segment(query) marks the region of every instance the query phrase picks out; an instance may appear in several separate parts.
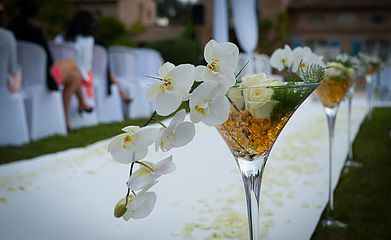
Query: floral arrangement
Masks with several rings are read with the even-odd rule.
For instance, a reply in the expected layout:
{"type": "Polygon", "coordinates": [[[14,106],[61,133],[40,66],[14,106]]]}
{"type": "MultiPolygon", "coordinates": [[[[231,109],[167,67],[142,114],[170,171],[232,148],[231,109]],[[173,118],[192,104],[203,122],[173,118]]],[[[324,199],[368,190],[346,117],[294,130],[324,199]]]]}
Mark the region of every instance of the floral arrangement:
{"type": "MultiPolygon", "coordinates": [[[[239,80],[236,79],[239,74],[235,75],[238,66],[239,50],[235,44],[227,42],[219,43],[211,39],[204,48],[204,56],[207,66],[194,66],[190,64],[183,64],[176,66],[172,63],[166,62],[159,68],[157,77],[153,77],[156,81],[148,88],[147,99],[152,102],[156,110],[143,126],[127,126],[122,129],[123,133],[114,137],[109,144],[108,151],[114,160],[124,164],[130,165],[129,178],[126,183],[126,195],[115,205],[114,216],[125,220],[145,218],[153,209],[157,199],[156,193],[149,190],[158,182],[159,177],[175,171],[175,165],[172,160],[172,155],[156,163],[145,161],[150,146],[154,144],[155,151],[167,152],[174,148],[179,148],[189,143],[195,136],[195,124],[201,122],[209,126],[217,126],[227,121],[230,111],[231,105],[238,107],[246,106],[256,117],[270,117],[273,113],[273,108],[278,102],[282,106],[289,103],[290,99],[283,95],[277,96],[271,88],[263,92],[256,89],[251,89],[247,93],[243,102],[231,91],[232,87],[247,88],[263,86],[279,86],[285,83],[268,80],[264,73],[246,76],[239,80]],[[185,121],[186,110],[178,110],[183,102],[188,102],[190,110],[190,121],[185,121]],[[167,116],[176,112],[167,127],[163,122],[158,120],[157,116],[167,116]],[[160,127],[148,126],[153,122],[158,123],[160,127]],[[135,171],[135,166],[139,167],[135,171]]],[[[299,81],[322,81],[324,74],[321,58],[312,53],[309,48],[295,48],[293,51],[286,45],[284,49],[278,49],[272,56],[271,65],[280,70],[291,71],[299,81]]]]}
{"type": "Polygon", "coordinates": [[[343,63],[337,61],[327,62],[325,73],[326,77],[334,80],[338,80],[342,81],[349,80],[353,80],[355,77],[356,76],[355,71],[353,68],[343,64],[343,63]]]}
{"type": "Polygon", "coordinates": [[[274,51],[270,58],[270,65],[277,70],[281,72],[284,77],[285,81],[292,81],[296,82],[300,81],[309,82],[319,82],[323,79],[324,75],[323,66],[324,64],[322,56],[317,55],[311,51],[310,47],[297,47],[292,50],[288,45],[285,45],[284,48],[279,48],[274,51]]]}
{"type": "Polygon", "coordinates": [[[358,55],[358,59],[360,60],[363,67],[369,73],[367,74],[372,74],[377,72],[381,67],[381,59],[376,56],[372,56],[362,52],[361,51],[358,55]]]}

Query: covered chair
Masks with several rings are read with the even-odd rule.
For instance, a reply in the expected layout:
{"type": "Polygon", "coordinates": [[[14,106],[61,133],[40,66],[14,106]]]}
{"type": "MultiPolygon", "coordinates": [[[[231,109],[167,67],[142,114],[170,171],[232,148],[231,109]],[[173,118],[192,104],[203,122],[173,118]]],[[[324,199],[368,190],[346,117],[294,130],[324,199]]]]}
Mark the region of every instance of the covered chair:
{"type": "MultiPolygon", "coordinates": [[[[82,127],[91,126],[98,124],[98,114],[95,110],[90,113],[79,113],[78,108],[79,110],[79,105],[76,96],[72,96],[71,103],[68,110],[68,115],[71,122],[73,128],[78,128],[82,127]]],[[[64,59],[74,59],[76,62],[77,56],[77,51],[71,45],[67,44],[50,44],[50,49],[54,59],[57,61],[64,59]]],[[[89,106],[95,107],[95,99],[87,97],[86,90],[82,88],[83,95],[86,102],[89,106]]]]}
{"type": "Polygon", "coordinates": [[[140,78],[138,69],[137,56],[134,50],[130,48],[121,46],[116,46],[114,47],[110,47],[109,51],[110,61],[110,68],[112,73],[118,80],[122,87],[126,90],[128,94],[133,100],[130,104],[123,105],[125,115],[131,118],[139,118],[148,117],[151,113],[151,106],[146,99],[146,90],[147,86],[139,80],[140,78]]]}
{"type": "Polygon", "coordinates": [[[97,109],[98,114],[99,122],[106,123],[114,122],[123,120],[123,114],[119,92],[118,86],[114,85],[115,84],[110,85],[111,91],[110,96],[108,93],[107,75],[108,67],[108,53],[104,47],[99,45],[95,45],[93,55],[94,56],[93,69],[95,88],[95,97],[97,109]]]}
{"type": "Polygon", "coordinates": [[[29,126],[31,139],[35,140],[47,136],[57,134],[66,135],[66,128],[62,101],[61,92],[49,91],[46,84],[46,65],[47,57],[44,49],[40,46],[34,43],[22,41],[18,41],[17,44],[19,62],[22,68],[23,78],[22,83],[26,106],[28,123],[29,126]]]}
{"type": "Polygon", "coordinates": [[[6,30],[0,29],[0,99],[0,108],[2,112],[0,119],[0,145],[20,145],[29,142],[29,134],[27,124],[27,119],[25,111],[25,107],[22,94],[18,93],[13,94],[9,92],[7,86],[9,67],[9,62],[5,57],[5,47],[9,46],[9,42],[5,42],[12,38],[12,45],[16,47],[16,41],[10,32],[6,30]]]}

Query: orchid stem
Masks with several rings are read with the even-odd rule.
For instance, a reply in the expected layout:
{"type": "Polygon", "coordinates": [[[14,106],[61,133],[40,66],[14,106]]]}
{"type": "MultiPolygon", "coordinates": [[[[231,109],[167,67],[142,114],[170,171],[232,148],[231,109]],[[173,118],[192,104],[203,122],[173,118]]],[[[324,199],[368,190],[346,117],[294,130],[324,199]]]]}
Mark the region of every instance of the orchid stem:
{"type": "Polygon", "coordinates": [[[151,119],[162,126],[162,127],[167,128],[165,124],[164,123],[160,121],[155,118],[151,119]]]}
{"type": "MultiPolygon", "coordinates": [[[[133,170],[133,169],[135,162],[132,162],[130,167],[129,174],[129,179],[132,174],[133,170]]],[[[128,204],[128,200],[130,192],[130,188],[128,186],[127,192],[125,206],[128,204]]],[[[132,193],[135,195],[136,195],[134,191],[132,189],[132,193]]]]}
{"type": "Polygon", "coordinates": [[[143,126],[144,127],[148,125],[153,119],[154,121],[154,119],[157,114],[157,113],[158,112],[154,111],[151,116],[143,126]]]}

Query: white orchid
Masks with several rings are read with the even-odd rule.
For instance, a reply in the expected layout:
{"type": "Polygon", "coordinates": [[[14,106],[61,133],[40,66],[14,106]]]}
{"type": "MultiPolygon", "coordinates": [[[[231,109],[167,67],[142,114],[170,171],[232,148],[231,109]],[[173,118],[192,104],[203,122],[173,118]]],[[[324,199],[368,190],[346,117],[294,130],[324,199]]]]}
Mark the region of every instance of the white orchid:
{"type": "Polygon", "coordinates": [[[194,90],[190,98],[190,102],[189,103],[191,112],[190,113],[190,117],[193,123],[197,123],[201,121],[207,125],[211,126],[215,126],[221,124],[227,120],[229,115],[230,105],[229,101],[225,95],[220,93],[218,83],[210,81],[203,83],[194,90]]]}
{"type": "Polygon", "coordinates": [[[129,163],[143,159],[148,153],[148,148],[154,141],[158,133],[158,128],[153,128],[147,127],[141,128],[137,126],[128,126],[122,129],[125,133],[120,134],[113,138],[109,144],[108,149],[113,159],[121,163],[129,163]]]}
{"type": "Polygon", "coordinates": [[[225,42],[219,43],[212,39],[205,45],[204,52],[204,57],[207,63],[207,66],[196,66],[196,81],[213,81],[218,83],[222,92],[227,92],[228,88],[236,84],[235,72],[238,65],[239,55],[239,50],[235,44],[229,42],[225,42]]]}
{"type": "Polygon", "coordinates": [[[175,165],[172,161],[172,156],[170,156],[156,163],[146,162],[142,162],[143,164],[138,170],[131,175],[127,183],[128,187],[133,190],[139,190],[143,189],[145,191],[147,190],[157,182],[156,180],[161,176],[172,172],[176,169],[175,165]]]}
{"type": "Polygon", "coordinates": [[[180,105],[184,101],[188,99],[189,94],[190,90],[195,78],[195,69],[193,65],[189,64],[183,64],[176,66],[171,63],[167,62],[159,68],[158,75],[161,80],[157,82],[152,84],[149,88],[147,94],[147,100],[148,100],[154,103],[155,109],[159,115],[166,116],[174,112],[180,105]]]}
{"type": "Polygon", "coordinates": [[[310,48],[306,47],[297,47],[293,50],[292,55],[292,68],[293,72],[297,72],[300,68],[301,71],[306,71],[307,69],[310,65],[315,64],[322,66],[324,65],[322,57],[319,56],[312,52],[310,48]]]}
{"type": "Polygon", "coordinates": [[[286,46],[282,49],[283,48],[276,49],[273,53],[270,58],[270,65],[275,68],[279,71],[282,71],[283,69],[290,68],[292,63],[292,57],[293,53],[291,48],[287,45],[284,45],[286,46]]]}
{"type": "Polygon", "coordinates": [[[131,219],[141,219],[147,217],[152,211],[155,205],[157,198],[156,194],[153,192],[142,192],[135,195],[129,195],[127,205],[126,202],[126,196],[118,202],[115,207],[114,214],[117,218],[121,217],[127,221],[131,219]]]}
{"type": "Polygon", "coordinates": [[[195,132],[195,127],[193,123],[189,122],[184,122],[186,111],[183,109],[176,113],[172,120],[167,128],[161,128],[161,134],[157,138],[155,142],[155,148],[156,152],[159,148],[163,151],[168,151],[173,148],[181,147],[189,143],[194,138],[195,132]]]}

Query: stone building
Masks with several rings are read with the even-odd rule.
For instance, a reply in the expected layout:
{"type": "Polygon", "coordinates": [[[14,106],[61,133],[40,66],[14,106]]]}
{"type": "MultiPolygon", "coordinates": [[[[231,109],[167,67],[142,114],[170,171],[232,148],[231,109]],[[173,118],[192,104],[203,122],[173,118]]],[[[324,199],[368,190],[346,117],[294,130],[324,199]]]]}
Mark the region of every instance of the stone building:
{"type": "Polygon", "coordinates": [[[349,52],[355,54],[361,51],[365,51],[386,58],[390,55],[391,49],[391,0],[292,0],[287,8],[289,17],[291,40],[291,45],[307,45],[317,49],[335,49],[338,51],[349,52]]]}
{"type": "Polygon", "coordinates": [[[142,25],[147,27],[155,25],[156,20],[157,10],[156,0],[66,0],[79,8],[87,9],[95,13],[99,14],[103,16],[114,16],[119,18],[123,22],[127,25],[130,26],[136,23],[142,24],[142,25]]]}

